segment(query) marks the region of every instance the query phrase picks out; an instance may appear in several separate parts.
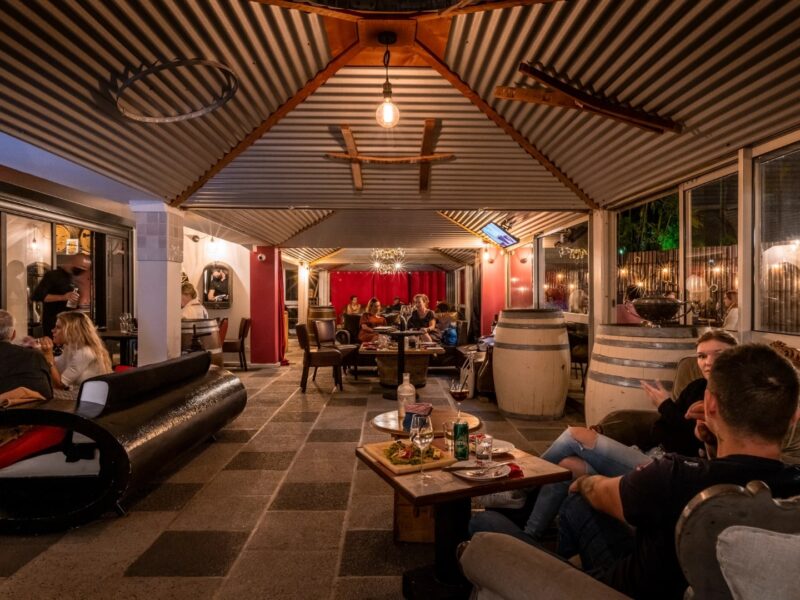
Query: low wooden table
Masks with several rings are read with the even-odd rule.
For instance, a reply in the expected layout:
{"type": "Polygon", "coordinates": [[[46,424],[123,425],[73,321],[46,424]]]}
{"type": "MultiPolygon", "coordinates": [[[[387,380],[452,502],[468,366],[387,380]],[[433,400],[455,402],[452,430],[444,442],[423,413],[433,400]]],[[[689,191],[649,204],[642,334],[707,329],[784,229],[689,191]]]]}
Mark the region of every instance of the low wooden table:
{"type": "MultiPolygon", "coordinates": [[[[393,410],[377,415],[372,419],[371,424],[376,430],[388,433],[396,437],[407,437],[409,432],[404,430],[398,416],[397,410],[393,410]]],[[[430,415],[432,424],[436,437],[443,437],[443,424],[449,420],[455,420],[459,414],[456,411],[446,410],[435,408],[430,415]]],[[[468,422],[469,431],[475,431],[479,429],[482,424],[480,419],[468,413],[461,411],[461,418],[468,422]]]]}
{"type": "Polygon", "coordinates": [[[517,449],[508,454],[506,461],[498,458],[498,462],[514,462],[521,467],[524,476],[513,479],[506,478],[485,482],[468,481],[441,469],[425,470],[432,478],[424,482],[418,473],[397,475],[367,453],[361,446],[355,451],[358,458],[415,507],[433,505],[435,517],[435,565],[411,570],[403,574],[403,594],[405,598],[432,598],[463,597],[468,588],[460,572],[456,555],[457,545],[468,538],[468,525],[471,514],[471,498],[475,496],[538,486],[571,479],[570,471],[517,449]]]}

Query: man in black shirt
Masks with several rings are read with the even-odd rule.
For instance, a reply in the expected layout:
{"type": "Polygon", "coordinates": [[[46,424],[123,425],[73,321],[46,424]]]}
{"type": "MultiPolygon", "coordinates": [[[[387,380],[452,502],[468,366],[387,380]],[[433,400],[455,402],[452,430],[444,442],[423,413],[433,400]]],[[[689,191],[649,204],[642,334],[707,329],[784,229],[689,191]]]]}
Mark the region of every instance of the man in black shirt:
{"type": "Polygon", "coordinates": [[[87,255],[72,255],[66,263],[46,273],[32,294],[32,301],[43,302],[42,329],[42,335],[51,336],[56,320],[57,315],[61,312],[74,309],[78,306],[79,294],[75,291],[76,287],[74,277],[83,274],[91,267],[91,261],[87,255]],[[68,306],[69,301],[73,306],[68,306]]]}
{"type": "Polygon", "coordinates": [[[4,310],[0,310],[0,394],[21,387],[25,387],[41,394],[46,399],[52,398],[52,390],[49,366],[42,353],[36,349],[19,346],[11,343],[16,334],[14,318],[10,313],[4,310]]]}
{"type": "Polygon", "coordinates": [[[791,365],[768,346],[749,344],[726,350],[716,359],[705,394],[705,424],[717,439],[717,458],[711,460],[669,454],[621,477],[583,476],[573,482],[570,491],[574,492],[562,506],[559,523],[559,555],[566,557],[580,554],[583,568],[596,578],[635,598],[682,598],[687,584],[680,569],[674,546],[674,529],[681,512],[690,499],[708,487],[721,483],[745,485],[752,480],[765,480],[777,498],[800,493],[800,468],[780,462],[782,440],[792,422],[798,419],[798,377],[791,365]]]}

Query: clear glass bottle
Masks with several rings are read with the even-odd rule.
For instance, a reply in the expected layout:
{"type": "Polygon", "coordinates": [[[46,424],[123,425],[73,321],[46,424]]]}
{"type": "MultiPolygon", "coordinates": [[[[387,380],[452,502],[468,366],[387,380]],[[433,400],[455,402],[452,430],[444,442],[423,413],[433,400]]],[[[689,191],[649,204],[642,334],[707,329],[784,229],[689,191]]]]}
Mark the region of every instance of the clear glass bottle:
{"type": "Polygon", "coordinates": [[[410,382],[410,373],[403,373],[403,382],[397,388],[398,417],[401,423],[405,416],[405,408],[406,404],[411,404],[415,402],[416,398],[416,392],[414,387],[410,382]]]}

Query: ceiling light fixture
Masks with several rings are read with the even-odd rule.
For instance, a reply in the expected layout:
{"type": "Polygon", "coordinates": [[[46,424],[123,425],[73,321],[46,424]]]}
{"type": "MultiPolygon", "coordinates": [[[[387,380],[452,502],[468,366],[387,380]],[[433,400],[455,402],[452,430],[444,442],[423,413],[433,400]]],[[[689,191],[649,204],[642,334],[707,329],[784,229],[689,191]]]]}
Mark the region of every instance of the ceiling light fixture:
{"type": "Polygon", "coordinates": [[[399,123],[400,113],[398,108],[392,100],[392,87],[389,79],[390,45],[396,43],[397,37],[395,32],[384,31],[379,34],[378,41],[387,47],[383,59],[386,77],[383,87],[383,92],[384,100],[379,106],[376,111],[376,118],[377,122],[381,127],[389,129],[394,127],[399,123]]]}
{"type": "Polygon", "coordinates": [[[387,249],[381,248],[376,248],[372,250],[371,255],[373,270],[381,274],[394,274],[404,271],[404,266],[403,261],[405,257],[405,251],[401,248],[391,248],[387,249]]]}

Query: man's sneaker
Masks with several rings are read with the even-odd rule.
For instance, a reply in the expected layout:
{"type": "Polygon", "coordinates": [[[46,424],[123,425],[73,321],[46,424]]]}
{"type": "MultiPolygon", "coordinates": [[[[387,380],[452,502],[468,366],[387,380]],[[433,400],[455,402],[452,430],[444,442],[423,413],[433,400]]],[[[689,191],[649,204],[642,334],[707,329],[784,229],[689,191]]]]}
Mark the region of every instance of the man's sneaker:
{"type": "Polygon", "coordinates": [[[477,497],[476,500],[485,508],[503,508],[518,509],[524,507],[526,500],[526,492],[519,490],[500,492],[477,497]]]}

